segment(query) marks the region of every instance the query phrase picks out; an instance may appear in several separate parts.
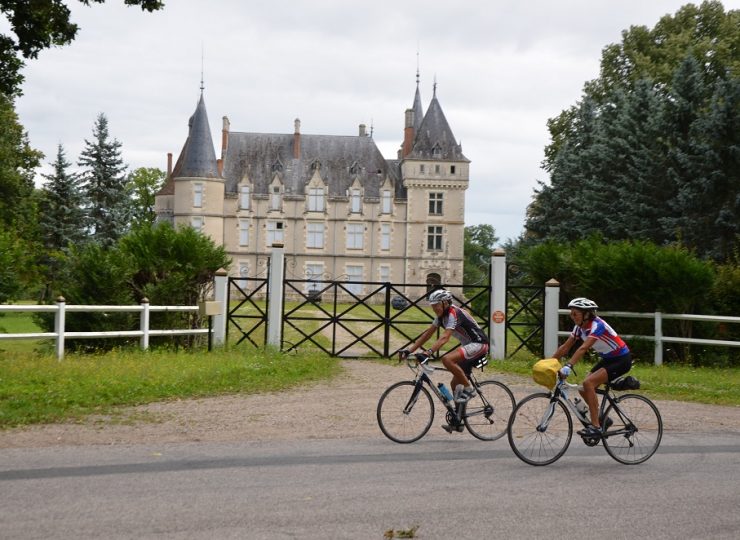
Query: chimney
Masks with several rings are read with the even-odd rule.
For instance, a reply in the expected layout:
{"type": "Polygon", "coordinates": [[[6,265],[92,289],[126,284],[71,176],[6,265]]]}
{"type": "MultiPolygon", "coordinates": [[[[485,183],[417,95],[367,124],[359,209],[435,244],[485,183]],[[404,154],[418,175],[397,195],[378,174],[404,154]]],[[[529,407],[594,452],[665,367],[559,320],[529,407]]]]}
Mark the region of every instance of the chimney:
{"type": "Polygon", "coordinates": [[[223,171],[223,159],[217,159],[217,168],[218,176],[220,177],[224,176],[222,175],[223,171]]]}
{"type": "Polygon", "coordinates": [[[301,125],[300,119],[296,118],[294,122],[294,130],[293,153],[293,159],[299,159],[301,155],[300,125],[301,125]]]}
{"type": "Polygon", "coordinates": [[[167,156],[167,174],[166,178],[170,178],[172,173],[172,153],[168,151],[167,156]]]}
{"type": "Polygon", "coordinates": [[[406,157],[411,152],[414,138],[415,134],[413,124],[414,126],[414,113],[413,109],[407,109],[405,112],[405,118],[404,139],[402,149],[402,157],[406,157]]]}
{"type": "Polygon", "coordinates": [[[361,137],[365,137],[367,136],[366,129],[366,125],[364,124],[359,124],[359,136],[361,137]]]}
{"type": "Polygon", "coordinates": [[[230,129],[230,124],[229,120],[227,116],[223,116],[222,121],[222,147],[221,156],[222,160],[224,159],[227,151],[228,145],[228,137],[230,129]]]}

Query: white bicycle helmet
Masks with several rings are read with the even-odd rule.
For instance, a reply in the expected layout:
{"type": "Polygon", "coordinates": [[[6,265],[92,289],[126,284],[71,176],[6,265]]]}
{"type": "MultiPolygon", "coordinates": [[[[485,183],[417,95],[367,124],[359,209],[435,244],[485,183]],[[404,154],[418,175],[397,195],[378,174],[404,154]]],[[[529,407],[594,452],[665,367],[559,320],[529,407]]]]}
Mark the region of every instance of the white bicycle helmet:
{"type": "Polygon", "coordinates": [[[583,297],[579,297],[570,301],[568,305],[569,308],[575,308],[585,310],[594,310],[598,309],[598,305],[593,301],[587,298],[583,297]]]}
{"type": "Polygon", "coordinates": [[[429,301],[430,305],[434,305],[446,301],[451,302],[453,297],[451,293],[446,290],[442,289],[438,289],[429,294],[429,301]]]}

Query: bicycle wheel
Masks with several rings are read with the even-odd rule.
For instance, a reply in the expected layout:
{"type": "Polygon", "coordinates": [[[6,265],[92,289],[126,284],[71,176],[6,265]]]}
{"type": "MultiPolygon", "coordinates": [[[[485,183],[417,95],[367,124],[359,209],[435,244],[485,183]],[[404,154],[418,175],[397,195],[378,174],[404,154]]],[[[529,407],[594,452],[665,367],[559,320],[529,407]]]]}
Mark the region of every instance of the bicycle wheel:
{"type": "Polygon", "coordinates": [[[529,396],[524,399],[514,408],[508,424],[508,437],[511,448],[520,459],[528,464],[538,466],[553,463],[565,453],[571,441],[573,428],[571,415],[563,403],[559,400],[552,403],[550,394],[538,393],[529,396]]]}
{"type": "Polygon", "coordinates": [[[660,413],[653,403],[647,398],[641,395],[631,394],[626,394],[615,399],[618,411],[612,404],[606,409],[604,419],[609,418],[612,422],[607,431],[608,437],[603,438],[604,447],[611,457],[623,464],[639,464],[650,458],[656,451],[661,441],[663,428],[660,413]]]}
{"type": "Polygon", "coordinates": [[[506,385],[498,381],[483,381],[479,385],[479,392],[467,402],[466,407],[464,421],[467,430],[475,437],[481,440],[494,441],[506,434],[509,418],[516,404],[513,394],[506,385]],[[482,400],[480,393],[485,397],[487,404],[482,400]]]}
{"type": "Polygon", "coordinates": [[[412,381],[402,381],[391,386],[382,394],[377,407],[377,421],[382,432],[391,440],[398,443],[411,443],[423,437],[431,427],[434,415],[434,405],[428,390],[422,386],[417,387],[416,383],[412,381]]]}

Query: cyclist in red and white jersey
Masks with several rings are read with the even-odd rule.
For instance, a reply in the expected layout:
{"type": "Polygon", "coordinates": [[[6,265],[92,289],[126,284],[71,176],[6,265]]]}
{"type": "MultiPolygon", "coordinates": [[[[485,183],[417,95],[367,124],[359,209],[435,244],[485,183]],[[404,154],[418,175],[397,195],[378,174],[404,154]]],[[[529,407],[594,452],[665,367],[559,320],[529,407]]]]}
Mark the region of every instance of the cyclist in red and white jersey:
{"type": "Polygon", "coordinates": [[[582,384],[583,389],[580,393],[590,409],[591,425],[577,433],[589,437],[599,437],[601,433],[598,415],[597,387],[626,373],[631,369],[631,354],[628,346],[610,325],[595,314],[598,306],[593,300],[581,297],[571,300],[568,306],[571,310],[570,316],[575,324],[572,332],[566,341],[553,353],[553,357],[558,359],[567,354],[579,339],[583,342],[560,371],[560,378],[567,378],[574,366],[592,347],[602,358],[595,364],[582,384]]]}
{"type": "Polygon", "coordinates": [[[436,316],[429,328],[413,343],[406,349],[399,351],[402,358],[419,348],[440,328],[444,329],[440,336],[425,353],[430,356],[441,349],[453,335],[460,341],[460,347],[443,355],[441,359],[445,368],[452,373],[451,389],[455,390],[458,385],[463,385],[463,390],[455,402],[462,403],[466,402],[475,395],[475,391],[469,380],[467,375],[478,360],[486,356],[489,349],[488,338],[478,324],[466,310],[452,304],[452,295],[448,290],[438,289],[429,294],[429,302],[433,309],[436,316]]]}

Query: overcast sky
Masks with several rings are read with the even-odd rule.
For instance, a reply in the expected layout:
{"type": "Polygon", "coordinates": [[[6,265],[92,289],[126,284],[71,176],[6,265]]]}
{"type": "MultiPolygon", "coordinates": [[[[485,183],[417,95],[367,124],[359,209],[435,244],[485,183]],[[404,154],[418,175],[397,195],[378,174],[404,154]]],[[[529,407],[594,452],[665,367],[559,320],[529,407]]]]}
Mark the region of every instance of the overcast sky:
{"type": "MultiPolygon", "coordinates": [[[[70,0],[73,20],[81,26],[76,40],[69,46],[42,52],[39,59],[26,62],[24,92],[16,109],[34,147],[45,153],[43,173],[55,158],[57,144],[63,143],[69,160],[75,164],[99,112],[108,116],[110,133],[123,144],[123,158],[130,169],[155,166],[165,170],[167,151],[177,157],[187,135],[187,121],[198,103],[202,56],[206,104],[217,154],[220,150],[221,117],[229,116],[232,131],[292,133],[294,118],[301,119],[301,131],[306,134],[355,135],[361,122],[373,127],[374,139],[386,159],[395,157],[403,137],[404,111],[413,104],[418,57],[422,103],[427,109],[436,77],[438,99],[466,157],[471,160],[470,184],[466,198],[466,225],[492,224],[501,240],[518,238],[537,180],[548,181],[540,166],[548,139],[546,121],[579,100],[584,82],[598,77],[602,47],[621,41],[621,32],[633,25],[654,26],[662,15],[672,13],[688,2],[673,0],[467,0],[463,2],[430,0],[359,1],[343,0],[167,0],[162,12],[147,13],[116,0],[88,7],[70,0]]],[[[740,9],[740,0],[723,0],[724,9],[740,9]]],[[[6,31],[8,23],[0,17],[0,29],[6,31]]]]}

